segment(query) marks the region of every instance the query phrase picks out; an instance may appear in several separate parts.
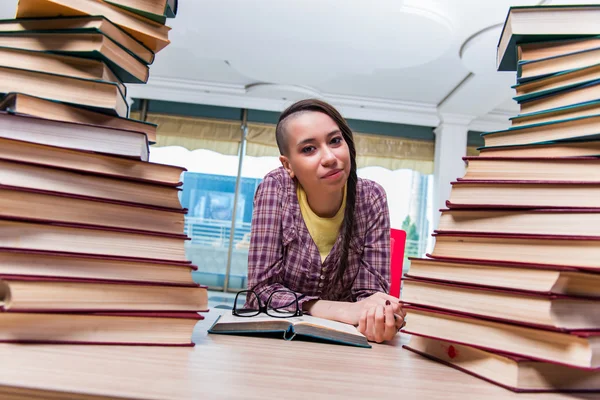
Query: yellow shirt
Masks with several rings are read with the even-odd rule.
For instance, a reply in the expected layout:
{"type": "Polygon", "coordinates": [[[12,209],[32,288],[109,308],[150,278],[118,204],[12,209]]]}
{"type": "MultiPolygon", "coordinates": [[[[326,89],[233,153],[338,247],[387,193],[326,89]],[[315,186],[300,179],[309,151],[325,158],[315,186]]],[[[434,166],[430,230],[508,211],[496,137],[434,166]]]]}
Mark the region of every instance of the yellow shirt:
{"type": "Polygon", "coordinates": [[[302,216],[310,234],[318,249],[321,257],[321,261],[323,262],[333,247],[338,236],[343,220],[346,201],[346,188],[344,188],[344,197],[341,205],[335,216],[328,218],[324,218],[319,216],[310,208],[306,194],[302,187],[298,183],[297,188],[297,195],[302,216]]]}

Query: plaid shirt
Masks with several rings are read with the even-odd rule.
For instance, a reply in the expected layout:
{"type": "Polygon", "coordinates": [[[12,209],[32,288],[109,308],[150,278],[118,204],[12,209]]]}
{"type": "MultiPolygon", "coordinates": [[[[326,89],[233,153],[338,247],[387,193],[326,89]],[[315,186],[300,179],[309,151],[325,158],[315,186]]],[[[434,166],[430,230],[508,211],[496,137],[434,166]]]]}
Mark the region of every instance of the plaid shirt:
{"type": "MultiPolygon", "coordinates": [[[[350,290],[346,290],[339,284],[333,295],[326,295],[339,266],[341,234],[337,239],[328,257],[322,263],[319,252],[304,222],[297,199],[296,184],[284,169],[280,167],[266,175],[255,193],[248,263],[248,288],[254,290],[264,304],[274,290],[287,289],[296,292],[300,305],[304,302],[317,299],[344,301],[358,301],[376,292],[389,293],[390,248],[390,224],[386,193],[380,185],[372,181],[359,178],[357,185],[354,228],[349,251],[348,265],[343,282],[354,281],[350,290]]],[[[272,306],[282,306],[293,301],[293,295],[286,299],[278,297],[280,302],[272,306]]],[[[254,296],[247,296],[247,307],[256,307],[254,296]]]]}

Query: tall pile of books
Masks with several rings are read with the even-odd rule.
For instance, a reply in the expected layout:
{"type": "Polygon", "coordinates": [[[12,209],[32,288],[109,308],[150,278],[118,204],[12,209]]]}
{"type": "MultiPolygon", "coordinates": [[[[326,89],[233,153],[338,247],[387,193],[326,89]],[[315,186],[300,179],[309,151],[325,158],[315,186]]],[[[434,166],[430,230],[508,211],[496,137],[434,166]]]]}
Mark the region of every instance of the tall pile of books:
{"type": "Polygon", "coordinates": [[[156,139],[156,126],[127,118],[126,83],[142,83],[148,80],[148,67],[156,53],[169,43],[165,18],[174,16],[177,4],[172,0],[19,0],[16,19],[0,21],[0,150],[0,311],[0,342],[91,343],[115,344],[190,345],[193,327],[207,307],[207,289],[194,284],[190,272],[196,269],[185,257],[184,211],[178,199],[182,168],[148,163],[148,144],[156,139]]]}
{"type": "Polygon", "coordinates": [[[511,7],[498,47],[499,69],[517,71],[516,97],[521,113],[512,119],[512,126],[506,130],[484,133],[485,144],[478,157],[466,157],[466,174],[455,182],[435,234],[435,247],[426,259],[413,259],[402,290],[407,312],[406,332],[413,335],[407,348],[425,356],[517,391],[600,391],[600,6],[511,7]]]}

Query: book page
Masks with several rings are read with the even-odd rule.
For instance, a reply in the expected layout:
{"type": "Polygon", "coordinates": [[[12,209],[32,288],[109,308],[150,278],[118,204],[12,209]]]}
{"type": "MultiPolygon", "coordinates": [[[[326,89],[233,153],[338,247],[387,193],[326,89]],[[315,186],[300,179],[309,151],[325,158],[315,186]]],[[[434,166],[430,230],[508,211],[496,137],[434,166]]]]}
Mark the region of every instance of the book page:
{"type": "Polygon", "coordinates": [[[295,325],[309,325],[325,329],[351,334],[358,336],[363,336],[356,328],[355,326],[335,321],[328,320],[307,315],[299,316],[301,317],[279,318],[275,318],[263,313],[253,317],[241,317],[235,316],[230,312],[225,312],[218,321],[218,324],[238,323],[285,322],[295,325]]]}
{"type": "Polygon", "coordinates": [[[363,336],[357,329],[355,326],[335,321],[315,317],[308,315],[304,315],[300,317],[289,318],[290,322],[293,322],[293,325],[309,325],[330,330],[341,332],[358,336],[363,336]]]}
{"type": "Polygon", "coordinates": [[[289,318],[275,318],[263,313],[258,314],[257,316],[249,317],[241,317],[233,315],[231,311],[226,311],[221,317],[218,322],[219,324],[234,323],[250,323],[273,322],[287,322],[291,324],[293,320],[299,317],[289,318]]]}

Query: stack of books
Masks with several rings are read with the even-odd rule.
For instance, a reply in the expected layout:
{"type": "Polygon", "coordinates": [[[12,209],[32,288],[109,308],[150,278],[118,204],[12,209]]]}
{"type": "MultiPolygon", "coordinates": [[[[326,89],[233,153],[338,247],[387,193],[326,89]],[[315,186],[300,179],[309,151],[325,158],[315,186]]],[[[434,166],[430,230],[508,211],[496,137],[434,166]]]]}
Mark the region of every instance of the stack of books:
{"type": "Polygon", "coordinates": [[[0,21],[0,144],[0,322],[0,342],[87,343],[153,345],[190,345],[193,327],[207,308],[207,290],[193,282],[191,272],[196,269],[185,257],[184,210],[179,202],[182,168],[148,162],[148,146],[156,138],[156,125],[128,119],[125,83],[142,83],[148,80],[148,67],[157,52],[169,44],[165,18],[174,16],[176,2],[169,0],[19,0],[16,19],[0,21]]]}
{"type": "Polygon", "coordinates": [[[600,74],[600,6],[511,7],[500,39],[498,63],[502,70],[517,70],[516,100],[522,112],[512,119],[513,126],[506,130],[484,133],[485,146],[478,157],[466,157],[467,172],[455,182],[435,234],[435,246],[428,258],[412,259],[402,292],[408,316],[405,332],[413,335],[407,348],[423,355],[516,391],[600,391],[600,74]]]}

